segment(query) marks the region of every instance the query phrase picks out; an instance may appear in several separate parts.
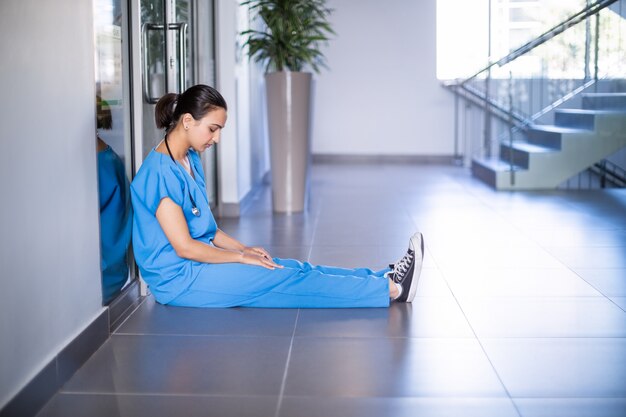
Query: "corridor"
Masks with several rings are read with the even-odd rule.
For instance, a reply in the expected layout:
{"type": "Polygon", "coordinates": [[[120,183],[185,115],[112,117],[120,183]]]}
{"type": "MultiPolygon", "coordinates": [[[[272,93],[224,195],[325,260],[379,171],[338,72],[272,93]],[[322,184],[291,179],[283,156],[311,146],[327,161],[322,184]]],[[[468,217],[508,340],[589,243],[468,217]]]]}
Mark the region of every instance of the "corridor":
{"type": "Polygon", "coordinates": [[[416,300],[411,304],[395,304],[388,309],[296,310],[227,309],[221,310],[164,307],[149,297],[117,328],[111,337],[44,408],[38,416],[175,416],[298,417],[519,416],[626,416],[626,190],[523,192],[495,192],[470,176],[464,168],[437,165],[375,164],[317,164],[313,167],[309,209],[304,215],[272,215],[269,187],[259,189],[239,219],[217,219],[221,229],[249,245],[263,245],[273,256],[297,258],[320,264],[382,268],[403,256],[410,235],[417,229],[423,231],[427,250],[416,300]]]}

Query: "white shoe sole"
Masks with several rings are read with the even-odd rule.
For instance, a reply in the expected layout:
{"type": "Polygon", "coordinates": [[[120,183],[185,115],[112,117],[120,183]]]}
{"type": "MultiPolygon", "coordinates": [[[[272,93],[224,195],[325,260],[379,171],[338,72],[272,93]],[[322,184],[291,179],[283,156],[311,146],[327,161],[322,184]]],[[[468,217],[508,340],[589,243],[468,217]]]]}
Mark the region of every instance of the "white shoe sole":
{"type": "Polygon", "coordinates": [[[411,238],[411,242],[413,246],[415,254],[414,266],[413,275],[406,302],[408,303],[412,302],[415,297],[421,272],[423,261],[424,252],[423,247],[423,236],[420,232],[416,232],[411,238]]]}

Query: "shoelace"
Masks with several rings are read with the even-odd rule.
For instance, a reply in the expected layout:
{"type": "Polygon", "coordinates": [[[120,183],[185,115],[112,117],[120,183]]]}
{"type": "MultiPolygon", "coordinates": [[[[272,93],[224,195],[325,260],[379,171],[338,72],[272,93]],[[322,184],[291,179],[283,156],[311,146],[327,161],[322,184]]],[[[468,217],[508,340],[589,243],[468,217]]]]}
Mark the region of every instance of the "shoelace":
{"type": "Polygon", "coordinates": [[[414,254],[412,251],[408,251],[401,260],[394,265],[393,274],[397,277],[396,282],[401,282],[404,277],[413,262],[414,254]]]}

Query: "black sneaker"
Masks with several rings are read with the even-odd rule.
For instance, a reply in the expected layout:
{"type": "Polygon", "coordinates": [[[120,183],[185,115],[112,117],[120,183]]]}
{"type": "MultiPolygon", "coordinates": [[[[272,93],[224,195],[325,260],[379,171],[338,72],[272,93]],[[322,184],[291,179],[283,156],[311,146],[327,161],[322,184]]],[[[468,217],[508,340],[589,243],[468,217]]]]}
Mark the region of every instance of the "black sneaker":
{"type": "Polygon", "coordinates": [[[389,277],[396,283],[400,284],[402,291],[400,296],[395,300],[401,302],[412,302],[415,296],[423,262],[424,248],[423,236],[420,232],[416,232],[411,238],[407,252],[401,260],[394,264],[393,271],[389,272],[389,277]]]}

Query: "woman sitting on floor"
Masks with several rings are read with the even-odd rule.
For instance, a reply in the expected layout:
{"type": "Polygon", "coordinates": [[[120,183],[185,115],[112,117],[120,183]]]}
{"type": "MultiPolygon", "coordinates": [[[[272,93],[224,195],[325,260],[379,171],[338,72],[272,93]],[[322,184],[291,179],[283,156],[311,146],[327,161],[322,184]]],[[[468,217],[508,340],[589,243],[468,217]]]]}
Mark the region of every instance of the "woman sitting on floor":
{"type": "Polygon", "coordinates": [[[410,302],[414,299],[423,259],[424,247],[421,232],[411,236],[407,253],[391,268],[375,271],[366,268],[350,269],[313,265],[295,260],[274,258],[262,247],[248,247],[219,229],[209,206],[199,153],[218,143],[227,118],[227,104],[218,91],[206,85],[195,85],[181,94],[166,94],[157,103],[155,113],[157,127],[165,129],[165,138],[147,156],[131,185],[132,204],[134,209],[133,250],[142,275],[158,303],[177,306],[208,307],[324,308],[388,307],[391,300],[410,302]]]}

